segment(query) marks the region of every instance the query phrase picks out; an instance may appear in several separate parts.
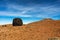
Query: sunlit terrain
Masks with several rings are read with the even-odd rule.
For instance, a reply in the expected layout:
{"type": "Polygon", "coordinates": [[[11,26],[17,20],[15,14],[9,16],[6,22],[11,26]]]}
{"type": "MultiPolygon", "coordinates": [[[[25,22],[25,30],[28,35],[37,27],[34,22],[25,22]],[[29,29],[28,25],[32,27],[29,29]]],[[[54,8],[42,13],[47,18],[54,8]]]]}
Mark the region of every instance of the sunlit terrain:
{"type": "Polygon", "coordinates": [[[39,21],[27,24],[28,25],[18,26],[12,26],[11,24],[3,25],[0,26],[0,40],[48,40],[48,38],[59,38],[60,36],[60,20],[53,20],[49,19],[45,19],[40,21],[39,21]]]}

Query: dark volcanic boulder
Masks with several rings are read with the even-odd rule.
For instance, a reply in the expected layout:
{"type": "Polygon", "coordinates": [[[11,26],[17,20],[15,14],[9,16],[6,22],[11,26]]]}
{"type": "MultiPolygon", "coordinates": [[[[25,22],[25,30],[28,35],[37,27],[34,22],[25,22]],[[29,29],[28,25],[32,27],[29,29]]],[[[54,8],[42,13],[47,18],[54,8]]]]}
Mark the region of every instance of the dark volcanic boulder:
{"type": "Polygon", "coordinates": [[[14,18],[13,21],[13,26],[22,26],[23,24],[22,19],[18,18],[14,18]]]}

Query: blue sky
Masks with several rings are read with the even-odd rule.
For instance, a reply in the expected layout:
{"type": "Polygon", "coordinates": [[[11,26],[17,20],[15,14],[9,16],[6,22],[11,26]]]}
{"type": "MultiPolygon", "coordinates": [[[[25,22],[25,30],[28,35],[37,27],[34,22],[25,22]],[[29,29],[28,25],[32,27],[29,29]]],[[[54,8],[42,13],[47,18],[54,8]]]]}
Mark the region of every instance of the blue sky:
{"type": "Polygon", "coordinates": [[[17,17],[22,19],[24,24],[25,24],[36,21],[41,20],[45,18],[51,18],[55,20],[60,20],[60,0],[0,0],[0,24],[11,24],[14,17],[15,19],[17,17]]]}

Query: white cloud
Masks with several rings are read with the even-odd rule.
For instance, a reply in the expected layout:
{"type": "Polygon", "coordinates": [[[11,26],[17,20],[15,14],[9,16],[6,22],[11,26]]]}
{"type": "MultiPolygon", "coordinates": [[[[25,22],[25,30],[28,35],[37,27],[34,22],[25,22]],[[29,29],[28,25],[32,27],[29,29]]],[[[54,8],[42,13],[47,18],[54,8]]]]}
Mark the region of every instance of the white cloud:
{"type": "Polygon", "coordinates": [[[0,15],[3,16],[11,16],[22,17],[33,17],[30,15],[25,14],[25,15],[21,13],[17,12],[19,13],[11,12],[0,12],[0,15]]]}
{"type": "Polygon", "coordinates": [[[0,11],[0,15],[4,15],[4,16],[20,16],[20,17],[40,17],[40,18],[47,18],[47,17],[49,18],[49,17],[53,17],[53,16],[60,15],[59,13],[60,13],[60,8],[55,7],[55,5],[52,6],[45,6],[45,7],[44,6],[42,7],[41,6],[36,6],[36,5],[35,6],[29,7],[30,6],[26,7],[26,6],[21,6],[21,5],[19,6],[19,5],[12,5],[11,3],[10,5],[7,5],[7,11],[0,11]],[[18,11],[14,11],[14,10],[18,10],[18,11]],[[10,11],[10,10],[12,10],[10,11]],[[37,13],[35,14],[35,13],[37,13]],[[36,14],[38,14],[36,15],[36,14]]]}

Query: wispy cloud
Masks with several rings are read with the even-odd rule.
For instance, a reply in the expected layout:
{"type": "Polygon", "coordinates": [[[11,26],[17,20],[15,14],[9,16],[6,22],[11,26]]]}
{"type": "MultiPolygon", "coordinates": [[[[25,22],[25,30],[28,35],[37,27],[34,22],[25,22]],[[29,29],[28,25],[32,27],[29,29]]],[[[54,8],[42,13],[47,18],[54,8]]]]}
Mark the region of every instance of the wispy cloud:
{"type": "Polygon", "coordinates": [[[0,16],[10,16],[21,17],[33,17],[30,15],[25,14],[24,16],[24,14],[17,12],[19,13],[11,12],[0,12],[0,16]]]}
{"type": "Polygon", "coordinates": [[[60,8],[56,7],[54,6],[56,5],[44,6],[40,6],[42,5],[38,6],[39,5],[32,6],[25,6],[25,7],[21,5],[15,5],[9,4],[11,5],[7,5],[7,10],[5,11],[0,11],[0,15],[9,16],[14,16],[27,17],[38,17],[43,18],[47,18],[55,16],[60,15],[60,8]]]}

